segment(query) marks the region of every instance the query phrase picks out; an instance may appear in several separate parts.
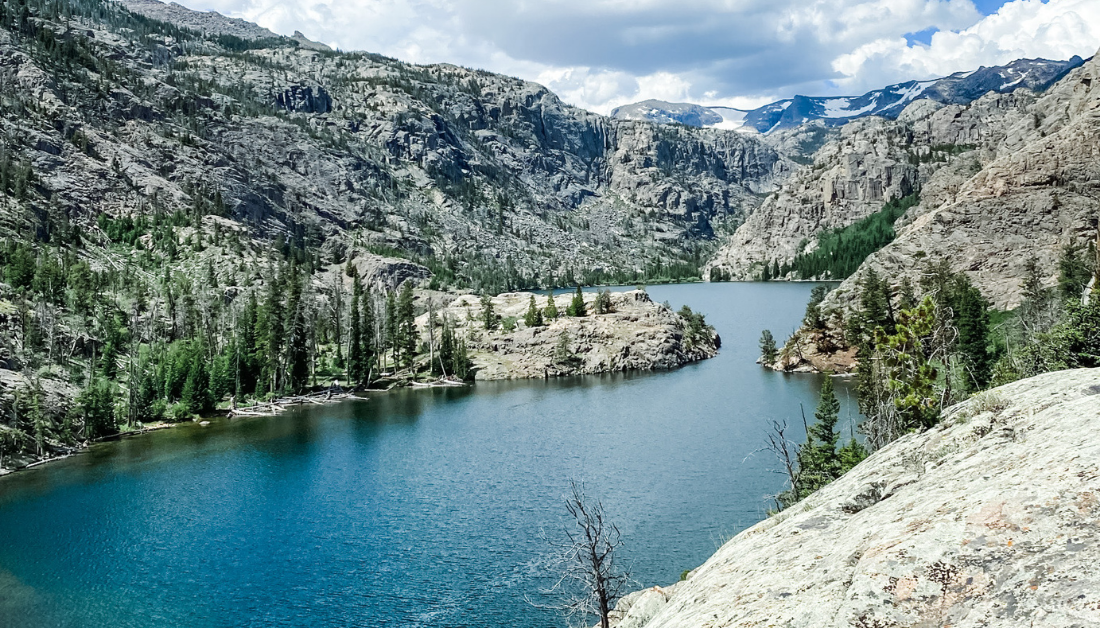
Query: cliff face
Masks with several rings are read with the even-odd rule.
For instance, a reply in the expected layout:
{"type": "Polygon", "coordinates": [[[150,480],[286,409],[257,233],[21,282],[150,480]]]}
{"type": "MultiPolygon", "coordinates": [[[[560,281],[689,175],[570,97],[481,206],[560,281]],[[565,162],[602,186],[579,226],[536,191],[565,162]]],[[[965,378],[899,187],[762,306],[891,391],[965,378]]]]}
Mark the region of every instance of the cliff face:
{"type": "MultiPolygon", "coordinates": [[[[885,202],[920,191],[924,208],[938,207],[966,180],[990,162],[1017,149],[1033,131],[1036,118],[1031,111],[1038,97],[1026,89],[1006,94],[991,93],[965,105],[941,105],[929,100],[918,100],[906,108],[896,120],[869,118],[852,122],[838,130],[825,131],[828,140],[812,154],[812,165],[802,167],[756,210],[717,253],[707,269],[720,268],[723,274],[737,280],[750,280],[759,276],[765,263],[791,261],[798,253],[809,252],[816,246],[816,236],[823,231],[848,226],[882,209],[885,202]]],[[[777,138],[788,151],[806,140],[797,130],[794,135],[777,138]]]]}
{"type": "MultiPolygon", "coordinates": [[[[372,54],[331,52],[303,38],[281,38],[252,24],[148,0],[131,0],[123,6],[165,23],[137,19],[121,8],[81,18],[79,33],[70,33],[81,56],[75,62],[46,54],[34,37],[0,28],[0,81],[6,94],[0,116],[5,158],[30,163],[34,185],[24,202],[32,212],[12,210],[0,222],[0,235],[28,228],[25,212],[65,213],[75,226],[88,227],[100,213],[112,217],[213,210],[244,225],[260,240],[290,239],[324,247],[336,257],[353,244],[400,250],[422,257],[451,258],[460,272],[512,262],[522,277],[544,279],[552,272],[639,269],[648,261],[681,259],[712,238],[717,227],[738,219],[784,176],[791,164],[764,142],[734,133],[613,120],[568,106],[541,85],[450,65],[415,66],[372,54]]],[[[68,32],[43,11],[31,21],[45,32],[68,32]]]]}
{"type": "Polygon", "coordinates": [[[1100,531],[1100,406],[1100,369],[1051,373],[990,391],[948,410],[940,426],[926,433],[909,435],[871,456],[850,472],[797,505],[739,534],[670,592],[653,589],[629,600],[637,606],[621,626],[656,628],[786,626],[793,628],[954,626],[958,628],[1012,626],[1077,627],[1100,625],[1100,573],[1095,539],[1100,531]]]}
{"type": "Polygon", "coordinates": [[[1056,282],[1058,253],[1065,245],[1080,245],[1095,237],[1093,222],[1100,216],[1100,59],[1094,57],[1087,64],[1071,73],[1041,98],[1023,108],[1014,125],[1007,128],[1001,149],[973,176],[957,176],[945,186],[958,189],[938,197],[936,205],[925,205],[900,232],[896,240],[867,261],[895,277],[916,272],[914,261],[923,256],[948,259],[954,271],[965,271],[997,308],[1012,308],[1020,303],[1020,285],[1027,262],[1036,258],[1050,286],[1056,282]]]}
{"type": "MultiPolygon", "coordinates": [[[[1097,237],[1095,223],[1100,213],[1100,61],[1095,57],[1068,75],[1043,96],[1011,111],[999,129],[995,149],[982,153],[990,158],[979,167],[967,169],[964,164],[941,168],[930,178],[923,201],[898,222],[898,238],[866,260],[859,270],[826,297],[822,310],[844,312],[852,303],[859,282],[871,268],[897,282],[907,275],[915,284],[924,259],[946,259],[954,272],[965,272],[995,308],[1010,309],[1019,305],[1026,263],[1035,258],[1048,287],[1057,284],[1059,254],[1064,246],[1080,246],[1097,237]]],[[[795,342],[803,342],[806,331],[801,329],[795,342]]]]}
{"type": "Polygon", "coordinates": [[[903,125],[880,118],[871,118],[853,122],[832,133],[838,136],[814,152],[813,165],[801,168],[761,205],[720,249],[708,266],[708,272],[716,266],[734,280],[753,280],[759,275],[765,263],[788,261],[807,248],[814,236],[823,230],[847,226],[881,209],[886,200],[899,198],[913,192],[919,185],[919,168],[906,161],[907,144],[898,136],[907,132],[903,125]]]}
{"type": "MultiPolygon", "coordinates": [[[[477,380],[533,378],[578,374],[590,374],[631,370],[659,370],[668,369],[715,356],[720,339],[710,328],[693,331],[689,321],[663,304],[654,303],[643,290],[611,294],[612,312],[594,315],[596,294],[584,293],[588,316],[575,318],[563,315],[574,295],[557,294],[554,301],[562,316],[541,327],[527,328],[522,321],[529,306],[531,293],[505,293],[492,298],[494,311],[500,316],[518,319],[517,327],[512,333],[501,330],[485,331],[480,300],[472,295],[464,295],[452,302],[442,313],[455,323],[457,334],[467,339],[477,380]]],[[[536,295],[536,304],[541,308],[549,304],[546,296],[536,295]]],[[[418,320],[421,329],[426,329],[427,319],[425,315],[418,320]]]]}

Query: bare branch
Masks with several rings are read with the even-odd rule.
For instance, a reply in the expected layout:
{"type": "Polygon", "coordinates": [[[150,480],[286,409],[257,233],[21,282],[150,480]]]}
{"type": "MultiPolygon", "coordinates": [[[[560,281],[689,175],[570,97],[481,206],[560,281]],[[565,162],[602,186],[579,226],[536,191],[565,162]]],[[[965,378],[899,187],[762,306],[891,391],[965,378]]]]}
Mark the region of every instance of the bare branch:
{"type": "Polygon", "coordinates": [[[571,621],[576,620],[587,626],[591,616],[599,617],[601,628],[609,628],[609,614],[615,603],[624,593],[630,579],[629,573],[618,565],[615,552],[623,545],[621,533],[616,525],[608,520],[601,502],[589,500],[583,491],[583,484],[571,480],[569,494],[565,496],[565,507],[573,522],[565,528],[566,542],[559,545],[555,565],[561,577],[543,593],[558,599],[558,603],[550,605],[529,602],[535,607],[560,611],[571,621]]]}

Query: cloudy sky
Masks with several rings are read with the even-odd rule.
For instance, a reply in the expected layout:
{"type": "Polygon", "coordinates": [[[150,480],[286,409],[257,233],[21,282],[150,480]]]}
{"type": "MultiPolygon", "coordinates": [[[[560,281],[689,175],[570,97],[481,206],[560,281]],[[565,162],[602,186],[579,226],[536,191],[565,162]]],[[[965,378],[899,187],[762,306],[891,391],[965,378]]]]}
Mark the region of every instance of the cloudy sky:
{"type": "Polygon", "coordinates": [[[1027,57],[1067,59],[1076,54],[1088,58],[1100,47],[1100,0],[720,0],[176,0],[190,7],[243,18],[285,35],[299,30],[311,38],[345,50],[366,50],[417,63],[448,62],[517,76],[545,84],[569,102],[605,114],[616,106],[648,98],[750,108],[793,95],[853,95],[891,83],[934,77],[1027,57]]]}

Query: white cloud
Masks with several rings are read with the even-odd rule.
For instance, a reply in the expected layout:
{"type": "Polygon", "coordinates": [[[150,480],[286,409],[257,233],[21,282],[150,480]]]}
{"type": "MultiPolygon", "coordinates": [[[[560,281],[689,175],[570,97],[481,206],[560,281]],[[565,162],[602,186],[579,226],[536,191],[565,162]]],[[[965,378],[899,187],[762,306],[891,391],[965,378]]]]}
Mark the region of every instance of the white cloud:
{"type": "Polygon", "coordinates": [[[1090,54],[1100,43],[1100,0],[1015,0],[984,20],[969,0],[211,0],[194,0],[192,6],[250,20],[281,33],[304,32],[307,36],[343,49],[369,50],[416,63],[450,62],[541,81],[571,103],[605,114],[618,105],[649,98],[749,107],[798,93],[829,95],[860,91],[913,78],[923,78],[1029,56],[1056,58],[1090,54]],[[905,44],[905,33],[939,28],[929,46],[905,44]]]}
{"type": "Polygon", "coordinates": [[[1035,0],[1016,0],[1005,5],[996,13],[986,17],[972,26],[957,32],[936,32],[928,45],[907,45],[904,38],[882,38],[866,43],[850,53],[838,56],[832,67],[846,77],[837,82],[846,87],[859,88],[896,81],[898,77],[920,79],[946,75],[958,71],[975,69],[980,65],[1001,65],[1020,58],[1068,59],[1074,55],[1091,56],[1100,44],[1100,0],[1051,0],[1045,3],[1035,0]]]}

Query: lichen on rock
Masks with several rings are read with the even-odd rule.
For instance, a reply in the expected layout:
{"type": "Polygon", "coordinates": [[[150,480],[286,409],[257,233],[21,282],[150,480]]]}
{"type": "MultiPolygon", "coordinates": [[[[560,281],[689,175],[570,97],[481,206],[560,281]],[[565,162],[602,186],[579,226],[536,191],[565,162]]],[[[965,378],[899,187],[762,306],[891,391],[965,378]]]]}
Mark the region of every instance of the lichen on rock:
{"type": "Polygon", "coordinates": [[[722,547],[643,622],[629,625],[656,628],[779,626],[794,628],[952,626],[956,628],[1008,626],[1076,627],[1100,625],[1100,547],[1095,543],[1100,523],[1100,368],[1049,373],[998,388],[948,409],[935,429],[902,437],[799,504],[740,533],[722,547]]]}

